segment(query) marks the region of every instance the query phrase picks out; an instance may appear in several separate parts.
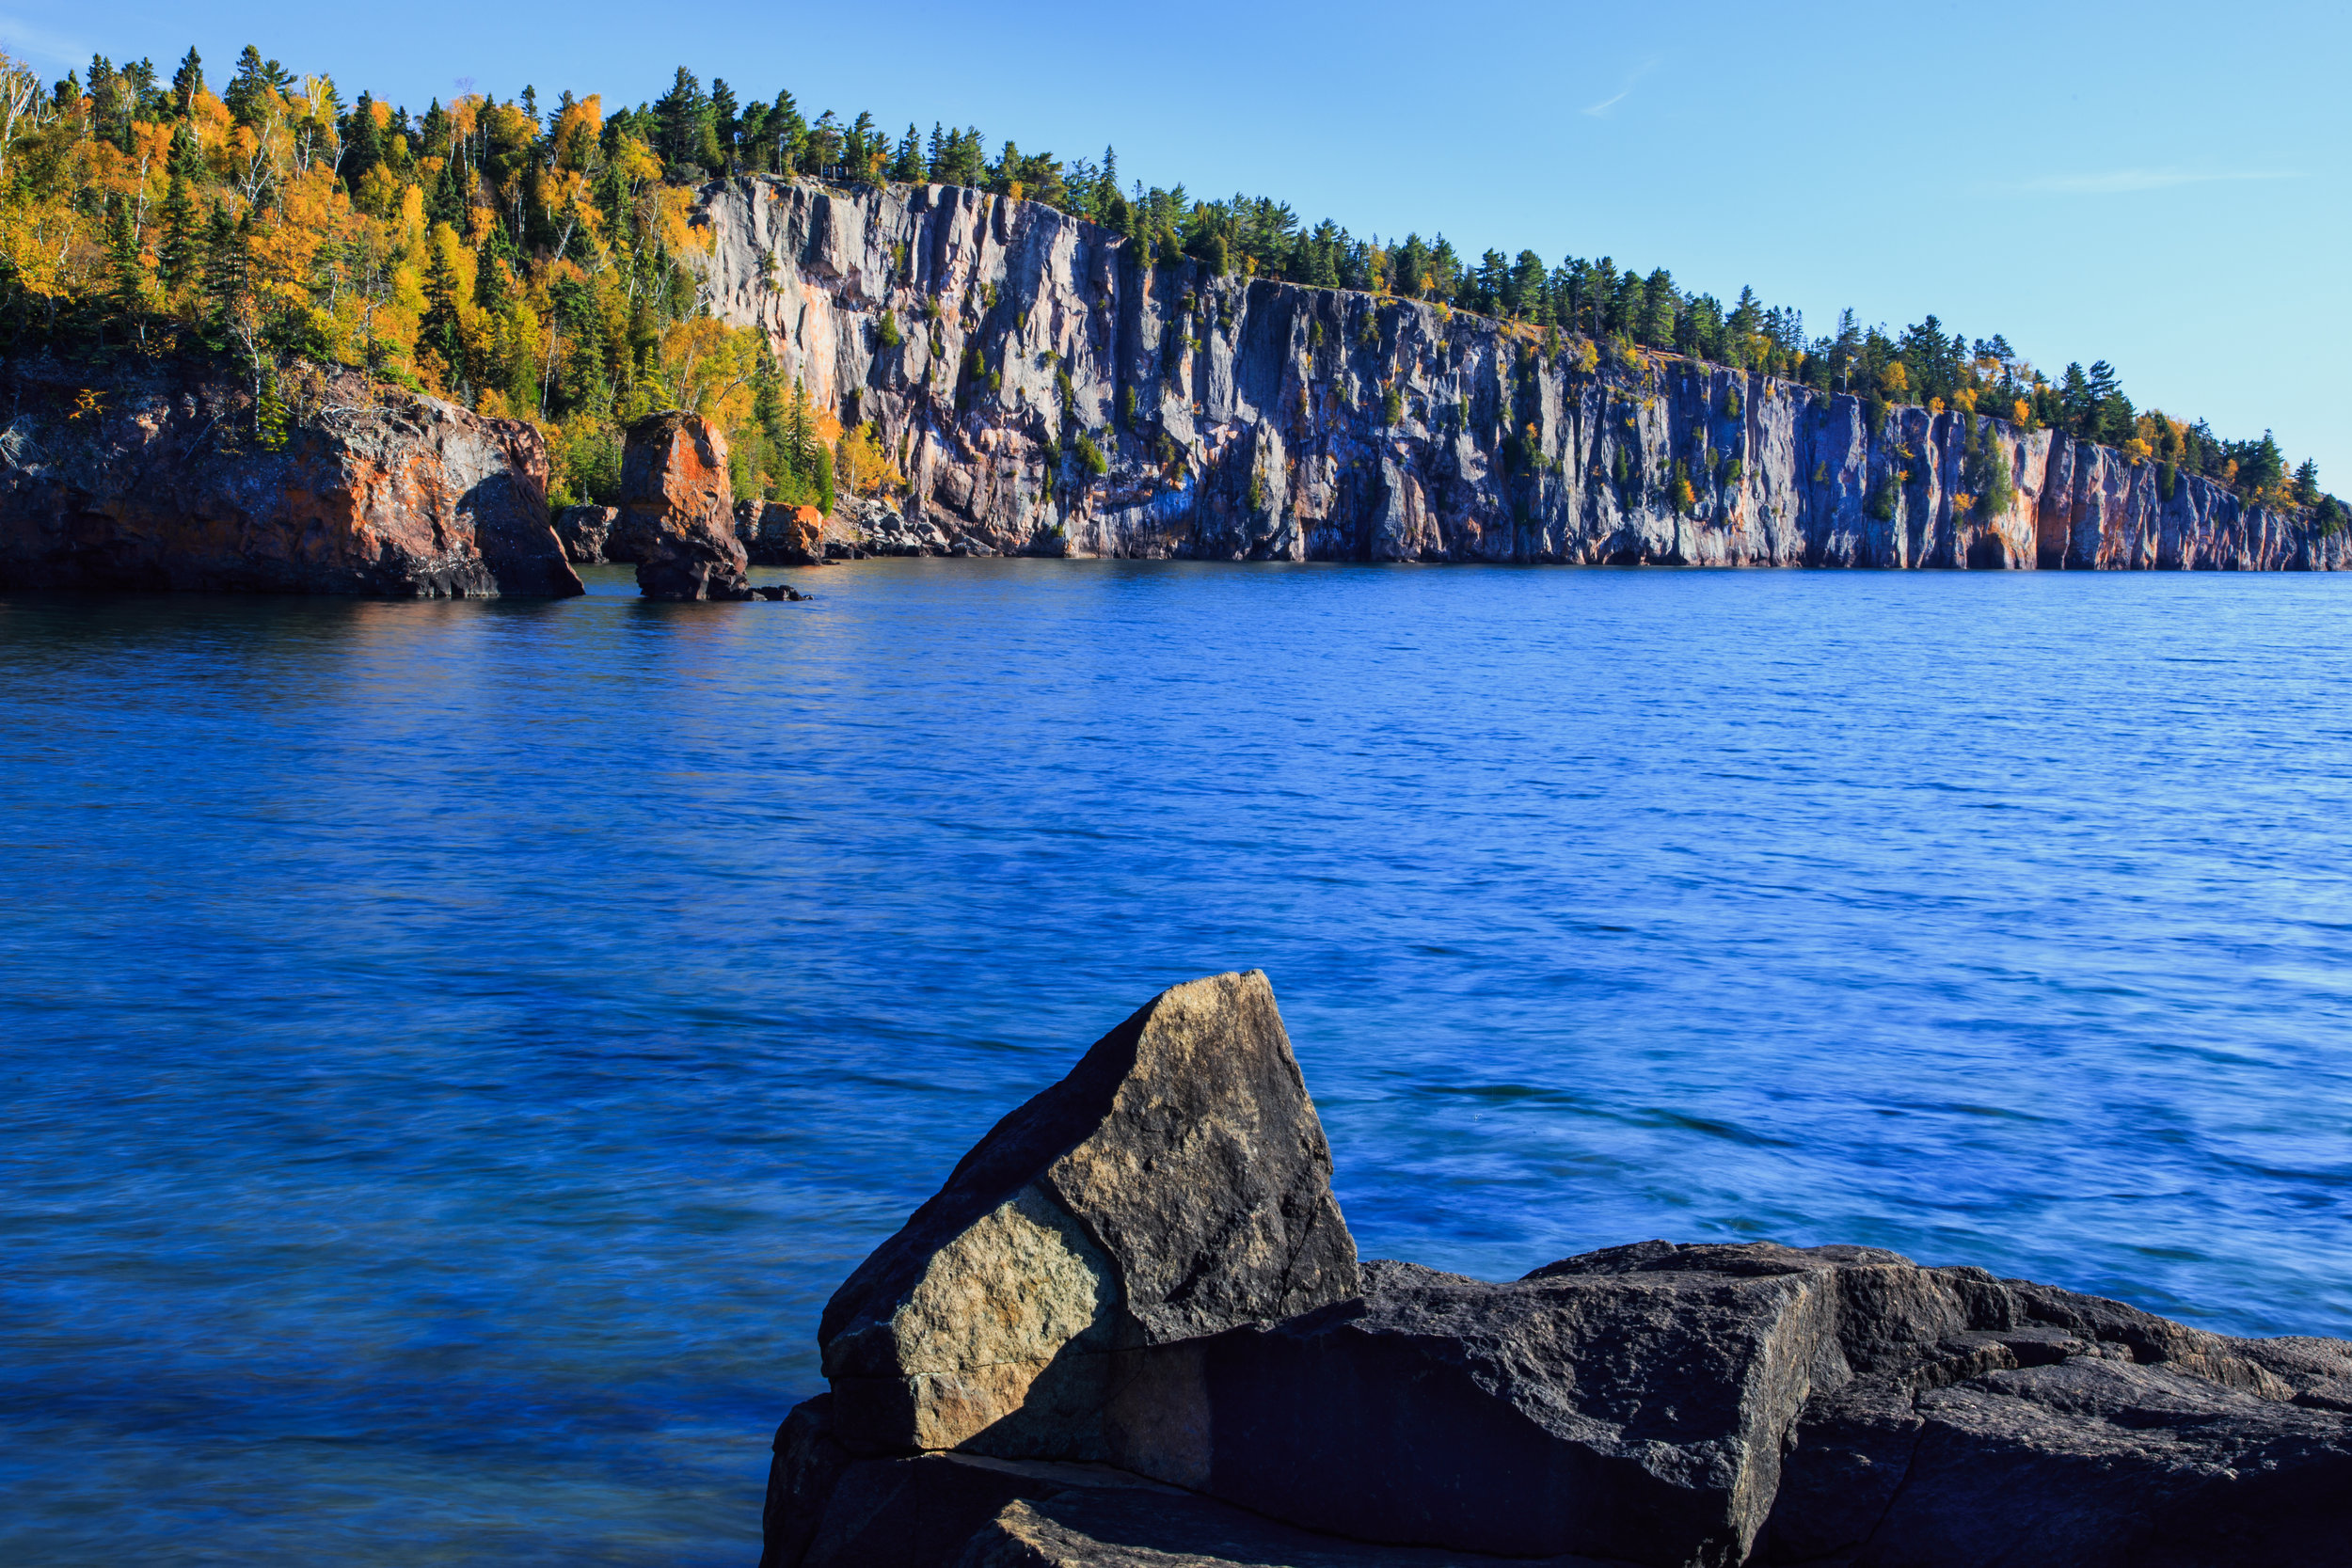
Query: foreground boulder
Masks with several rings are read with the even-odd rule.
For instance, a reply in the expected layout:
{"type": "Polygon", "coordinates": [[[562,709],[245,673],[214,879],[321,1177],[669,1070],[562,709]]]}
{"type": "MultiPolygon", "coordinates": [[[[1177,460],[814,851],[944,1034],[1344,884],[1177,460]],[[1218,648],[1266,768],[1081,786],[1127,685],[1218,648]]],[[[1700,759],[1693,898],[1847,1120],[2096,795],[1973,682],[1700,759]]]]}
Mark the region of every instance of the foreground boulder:
{"type": "Polygon", "coordinates": [[[853,1273],[825,1308],[818,1332],[843,1443],[871,1452],[961,1448],[999,1456],[1104,1460],[1184,1439],[1158,1432],[1146,1348],[1284,1318],[1358,1294],[1356,1250],[1329,1190],[1330,1154],[1264,976],[1256,972],[1195,981],[1162,993],[1092,1047],[1069,1076],[1006,1117],[958,1165],[945,1187],[853,1273]]]}
{"type": "Polygon", "coordinates": [[[1526,1561],[1725,1568],[1737,1564],[2182,1568],[2338,1560],[2352,1524],[2352,1342],[2219,1337],[2098,1298],[1864,1247],[1639,1243],[1569,1259],[1501,1284],[1356,1257],[1327,1187],[1329,1158],[1262,974],[1200,980],[1163,994],[1092,1049],[1069,1077],[1006,1118],[835,1295],[818,1330],[833,1392],[796,1408],[778,1433],[766,1523],[768,1568],[1309,1565],[1526,1561]]]}
{"type": "Polygon", "coordinates": [[[354,372],[309,372],[286,377],[283,438],[262,439],[250,388],[199,364],[103,373],[54,364],[17,365],[8,373],[12,414],[0,435],[0,588],[255,592],[396,597],[573,596],[584,591],[548,521],[545,442],[528,422],[485,418],[434,398],[373,385],[354,372]]]}
{"type": "Polygon", "coordinates": [[[623,460],[621,506],[604,546],[608,560],[625,554],[635,561],[641,592],[645,597],[664,600],[748,599],[751,595],[746,582],[747,556],[734,531],[728,449],[723,435],[698,415],[670,410],[645,416],[627,427],[623,460]]]}

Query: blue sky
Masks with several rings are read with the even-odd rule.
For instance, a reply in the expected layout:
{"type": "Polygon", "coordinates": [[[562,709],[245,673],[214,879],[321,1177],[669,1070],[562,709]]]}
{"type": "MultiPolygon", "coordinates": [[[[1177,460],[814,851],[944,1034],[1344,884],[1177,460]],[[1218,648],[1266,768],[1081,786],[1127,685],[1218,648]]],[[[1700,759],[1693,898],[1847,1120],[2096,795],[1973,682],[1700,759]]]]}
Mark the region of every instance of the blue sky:
{"type": "Polygon", "coordinates": [[[2293,457],[2316,456],[2328,487],[2352,496],[2352,314],[2344,307],[2352,7],[2312,5],[1681,5],[1242,6],[1213,0],[1179,8],[1042,4],[806,7],[767,3],[322,6],[264,0],[194,8],[155,0],[69,7],[0,0],[0,45],[56,72],[98,51],[170,65],[194,41],[216,87],[242,45],[419,108],[463,78],[504,97],[531,85],[634,102],[658,94],[677,63],[762,98],[788,86],[807,111],[869,109],[887,126],[942,119],[1072,157],[1117,144],[1122,173],[1206,194],[1266,193],[1363,234],[1445,233],[1460,249],[1609,256],[1729,298],[1745,282],[1825,331],[1842,306],[1896,327],[1931,312],[1974,338],[1999,332],[2045,371],[2107,357],[2137,403],[2210,420],[2225,436],[2274,431],[2293,457]]]}

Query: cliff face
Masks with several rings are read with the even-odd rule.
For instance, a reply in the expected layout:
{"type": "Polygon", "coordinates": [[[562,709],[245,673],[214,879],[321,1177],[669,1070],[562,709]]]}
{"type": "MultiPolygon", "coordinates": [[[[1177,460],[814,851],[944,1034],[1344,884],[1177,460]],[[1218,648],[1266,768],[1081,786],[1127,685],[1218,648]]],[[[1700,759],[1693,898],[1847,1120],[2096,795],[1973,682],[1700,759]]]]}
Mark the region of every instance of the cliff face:
{"type": "Polygon", "coordinates": [[[2247,506],[2220,486],[2185,475],[2164,498],[2156,469],[2108,449],[1920,407],[1897,407],[1870,430],[1860,399],[1664,356],[1582,371],[1526,332],[1422,303],[1132,262],[1122,238],[1045,207],[951,186],[866,188],[851,194],[764,177],[706,186],[697,212],[712,244],[700,261],[713,312],[732,324],[764,326],[784,368],[850,424],[872,420],[910,481],[906,513],[963,547],[1007,552],[1146,557],[2048,568],[2336,569],[2352,563],[2352,538],[2312,536],[2299,517],[2247,506]],[[2015,500],[1996,515],[1975,501],[1994,461],[2008,462],[2015,500]],[[1078,443],[1083,434],[1103,457],[1099,473],[1078,443]],[[1692,495],[1677,508],[1677,464],[1692,495]]]}
{"type": "Polygon", "coordinates": [[[583,591],[548,523],[546,445],[527,422],[485,419],[435,399],[368,387],[348,372],[321,383],[290,426],[283,451],[264,451],[253,440],[250,393],[230,384],[154,372],[105,378],[91,388],[69,366],[18,365],[8,376],[13,407],[0,437],[0,588],[195,590],[333,594],[383,597],[569,596],[583,591]]]}

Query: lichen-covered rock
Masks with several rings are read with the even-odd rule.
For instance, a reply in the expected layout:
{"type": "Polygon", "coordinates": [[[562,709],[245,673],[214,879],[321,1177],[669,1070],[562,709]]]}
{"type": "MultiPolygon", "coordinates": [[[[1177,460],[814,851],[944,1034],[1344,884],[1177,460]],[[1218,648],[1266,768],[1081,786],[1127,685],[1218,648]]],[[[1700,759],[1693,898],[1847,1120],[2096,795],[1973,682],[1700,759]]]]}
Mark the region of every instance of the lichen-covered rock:
{"type": "Polygon", "coordinates": [[[698,415],[675,410],[646,415],[627,427],[622,469],[620,514],[606,543],[606,554],[616,559],[616,544],[636,562],[641,594],[649,598],[674,600],[748,599],[746,553],[735,534],[728,451],[723,435],[698,415]]]}
{"type": "Polygon", "coordinates": [[[2309,515],[2254,508],[2217,484],[2184,475],[2167,495],[2158,464],[1957,412],[1898,405],[1872,422],[1861,399],[1661,354],[1581,369],[1575,345],[1420,302],[1146,264],[1123,236],[1034,202],[947,186],[874,186],[852,192],[749,176],[704,188],[695,214],[713,243],[695,256],[712,309],[728,323],[764,327],[782,366],[850,424],[871,420],[910,478],[899,541],[852,545],[870,553],[994,553],[1248,559],[1554,561],[1795,566],[2341,568],[2352,563],[2352,533],[2319,534],[2309,515]],[[1979,500],[1994,462],[2008,463],[2015,499],[1996,515],[1979,500]],[[1673,504],[1677,464],[1694,493],[1686,511],[1673,504]]]}
{"type": "Polygon", "coordinates": [[[868,1451],[963,1448],[1008,1457],[1109,1460],[1156,1418],[1151,1405],[1122,1416],[1122,1397],[1139,1391],[1133,1352],[1287,1316],[1356,1294],[1359,1285],[1354,1246],[1329,1189],[1330,1154],[1263,973],[1192,981],[1164,992],[1095,1044],[1068,1077],[1009,1116],[960,1163],[942,1190],[853,1273],[826,1307],[818,1332],[842,1442],[868,1451]]]}
{"type": "Polygon", "coordinates": [[[280,450],[269,451],[255,434],[251,391],[192,368],[110,372],[89,386],[72,366],[19,363],[8,371],[13,413],[0,436],[0,587],[294,593],[393,597],[566,596],[583,592],[547,515],[547,450],[535,430],[523,421],[486,419],[434,398],[370,386],[357,373],[323,374],[299,389],[280,450]]]}

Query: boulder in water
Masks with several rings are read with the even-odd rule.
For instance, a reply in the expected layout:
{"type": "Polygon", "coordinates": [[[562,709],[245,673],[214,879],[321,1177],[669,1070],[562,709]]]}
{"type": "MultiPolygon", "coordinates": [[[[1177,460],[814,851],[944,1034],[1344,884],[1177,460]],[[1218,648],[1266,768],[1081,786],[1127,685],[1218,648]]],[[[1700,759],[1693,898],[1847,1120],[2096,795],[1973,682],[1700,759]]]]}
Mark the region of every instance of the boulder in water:
{"type": "Polygon", "coordinates": [[[744,578],[749,562],[733,529],[729,454],[723,435],[698,415],[673,410],[645,416],[628,426],[623,462],[621,513],[606,544],[608,556],[618,542],[634,556],[641,592],[645,597],[669,600],[741,599],[750,597],[744,578]]]}

